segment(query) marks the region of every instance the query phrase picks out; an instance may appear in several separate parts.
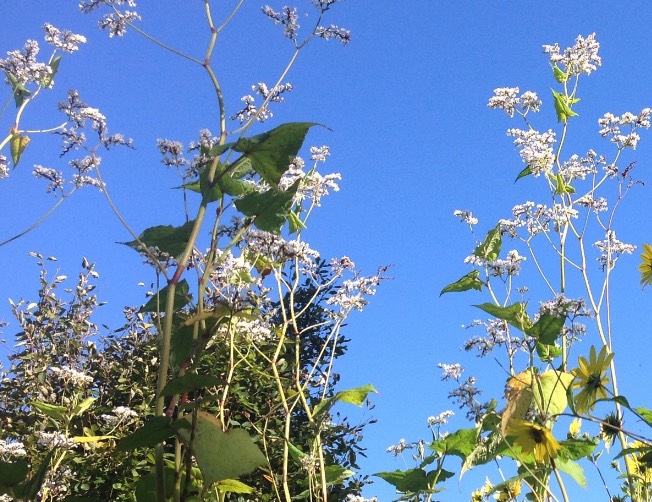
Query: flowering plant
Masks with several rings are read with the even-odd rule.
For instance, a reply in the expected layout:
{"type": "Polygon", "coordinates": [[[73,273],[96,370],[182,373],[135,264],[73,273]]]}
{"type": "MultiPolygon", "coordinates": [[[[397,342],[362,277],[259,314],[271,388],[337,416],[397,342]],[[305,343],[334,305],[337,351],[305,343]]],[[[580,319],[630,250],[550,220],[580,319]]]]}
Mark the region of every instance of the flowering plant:
{"type": "MultiPolygon", "coordinates": [[[[49,182],[46,190],[59,198],[50,211],[23,232],[0,242],[3,246],[32,230],[82,186],[96,186],[132,238],[122,243],[136,251],[154,274],[144,305],[125,309],[125,325],[111,334],[103,331],[90,319],[101,303],[94,293],[95,265],[84,258],[77,285],[58,296],[57,290],[68,278],[60,274],[49,280],[46,261],[55,259],[32,253],[42,271],[39,300],[11,303],[20,331],[7,369],[0,374],[0,496],[5,500],[135,500],[140,501],[321,500],[357,497],[365,478],[355,474],[364,423],[352,424],[334,408],[341,403],[365,405],[373,385],[341,390],[335,363],[348,349],[342,329],[351,312],[363,309],[383,278],[385,267],[366,277],[347,255],[326,261],[304,239],[310,217],[328,194],[339,189],[340,174],[320,174],[331,150],[326,146],[303,147],[309,131],[320,126],[311,122],[290,122],[254,134],[250,131],[273,116],[271,105],[280,103],[293,88],[285,79],[302,50],[313,38],[349,43],[350,31],[335,25],[322,26],[322,20],[338,0],[310,1],[312,29],[300,30],[298,8],[263,6],[262,15],[281,27],[295,50],[273,86],[258,82],[241,101],[243,108],[229,114],[220,79],[211,62],[219,36],[240,11],[243,2],[237,2],[219,25],[209,0],[202,1],[209,35],[202,57],[187,54],[141,30],[134,0],[83,0],[79,6],[83,13],[105,12],[98,25],[112,37],[121,37],[131,28],[161,48],[202,69],[215,96],[218,133],[203,129],[187,147],[177,140],[159,139],[156,145],[164,165],[179,174],[180,225],[159,224],[135,233],[119,210],[102,175],[100,150],[135,144],[120,134],[109,134],[106,115],[82,100],[78,91],[69,91],[58,107],[67,119],[59,126],[37,130],[24,128],[23,112],[34,104],[38,95],[52,88],[62,59],[58,52],[74,53],[86,38],[45,24],[45,39],[56,48],[46,63],[38,60],[39,44],[32,40],[0,61],[16,105],[10,134],[0,144],[0,150],[8,149],[14,167],[30,153],[30,136],[51,132],[62,138],[61,156],[83,155],[68,162],[74,173],[70,185],[61,171],[36,164],[32,174],[49,182]]],[[[0,178],[10,178],[9,158],[1,156],[0,178]]]]}
{"type": "MultiPolygon", "coordinates": [[[[376,474],[396,487],[403,500],[432,500],[444,480],[451,476],[449,456],[461,458],[460,475],[493,461],[499,468],[500,480],[491,480],[472,494],[471,500],[520,500],[523,493],[528,501],[570,500],[563,473],[584,488],[588,485],[583,465],[588,461],[596,466],[610,500],[650,501],[649,454],[652,444],[649,434],[652,411],[629,402],[619,389],[616,374],[618,340],[613,336],[612,275],[621,256],[634,253],[636,246],[619,241],[614,228],[616,210],[628,191],[639,183],[632,177],[634,162],[627,164],[626,156],[638,146],[641,131],[650,127],[651,108],[618,116],[607,112],[598,122],[598,134],[609,141],[614,151],[604,156],[591,149],[584,155],[566,153],[574,126],[579,120],[579,82],[602,65],[596,35],[578,36],[573,46],[562,51],[558,44],[544,46],[556,85],[550,92],[559,128],[536,129],[534,115],[544,106],[538,94],[515,87],[497,88],[488,103],[490,108],[504,111],[508,117],[521,119],[525,127],[507,129],[524,165],[515,178],[520,183],[535,182],[546,204],[529,201],[513,206],[512,217],[499,220],[464,261],[472,270],[442,289],[441,294],[474,290],[486,293],[489,301],[474,305],[490,318],[476,321],[470,326],[485,330],[485,334],[467,340],[462,348],[481,357],[494,356],[505,376],[505,397],[482,401],[476,377],[464,378],[461,364],[440,364],[444,380],[458,384],[448,395],[475,425],[446,434],[440,430],[453,413],[448,411],[427,421],[434,426],[431,441],[401,442],[389,449],[394,455],[415,447],[415,468],[376,474]],[[611,465],[620,485],[620,494],[610,487],[598,459],[615,444],[620,448],[611,465]],[[536,281],[525,283],[523,270],[531,262],[536,281]],[[640,421],[644,430],[625,428],[626,416],[640,421]],[[503,253],[506,243],[513,248],[503,253]]],[[[650,284],[650,247],[645,244],[640,268],[642,284],[650,284]]],[[[456,210],[454,214],[473,231],[479,221],[471,211],[456,210]]]]}

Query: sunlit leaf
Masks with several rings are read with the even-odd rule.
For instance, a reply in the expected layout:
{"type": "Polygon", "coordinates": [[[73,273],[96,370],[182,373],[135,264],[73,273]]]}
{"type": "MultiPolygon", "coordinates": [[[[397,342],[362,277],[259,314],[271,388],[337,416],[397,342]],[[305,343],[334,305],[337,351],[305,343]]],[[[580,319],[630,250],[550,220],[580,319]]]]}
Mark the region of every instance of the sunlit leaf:
{"type": "Polygon", "coordinates": [[[93,403],[96,399],[97,398],[90,397],[88,398],[87,398],[83,401],[81,403],[77,404],[73,410],[73,416],[79,416],[83,414],[86,410],[88,410],[93,403]]]}
{"type": "Polygon", "coordinates": [[[502,246],[502,239],[500,229],[500,224],[499,224],[487,233],[484,241],[473,250],[473,255],[482,259],[491,261],[497,259],[500,253],[502,246]]]}
{"type": "Polygon", "coordinates": [[[536,323],[529,328],[525,330],[526,334],[536,339],[537,341],[546,345],[553,345],[557,339],[561,336],[562,331],[566,318],[565,316],[558,316],[551,314],[542,314],[536,323]]]}
{"type": "Polygon", "coordinates": [[[558,122],[562,122],[566,123],[570,117],[577,116],[579,115],[571,109],[567,98],[565,94],[559,93],[551,89],[553,96],[555,109],[557,114],[558,122]]]}
{"type": "Polygon", "coordinates": [[[6,71],[5,75],[12,88],[14,98],[17,109],[23,104],[24,100],[28,98],[32,93],[21,83],[18,80],[11,72],[6,71]]]}
{"type": "Polygon", "coordinates": [[[255,489],[251,487],[240,481],[232,479],[217,481],[215,485],[221,493],[232,493],[249,494],[254,493],[255,489]]]}
{"type": "Polygon", "coordinates": [[[533,172],[530,166],[527,166],[518,174],[515,180],[515,182],[522,178],[532,174],[533,172]]]}
{"type": "Polygon", "coordinates": [[[68,411],[66,407],[37,401],[35,401],[30,403],[32,406],[44,414],[58,421],[63,421],[67,416],[68,411]]]}
{"type": "Polygon", "coordinates": [[[252,168],[272,187],[277,187],[282,176],[298,153],[309,129],[318,124],[312,123],[285,123],[272,130],[250,138],[242,138],[233,145],[232,149],[241,153],[250,160],[252,168]]]}
{"type": "Polygon", "coordinates": [[[478,431],[475,429],[460,429],[450,434],[443,439],[436,440],[431,443],[430,448],[435,451],[449,455],[458,456],[464,460],[474,449],[478,440],[478,431]]]}
{"type": "Polygon", "coordinates": [[[40,82],[41,85],[47,88],[51,86],[58,71],[62,57],[61,55],[56,57],[50,62],[49,65],[51,72],[43,76],[40,82]]]}
{"type": "Polygon", "coordinates": [[[448,285],[441,290],[440,296],[446,293],[453,292],[461,292],[473,289],[481,291],[484,284],[479,278],[479,270],[474,270],[472,271],[456,281],[448,285]]]}
{"type": "Polygon", "coordinates": [[[576,481],[579,486],[586,489],[587,483],[586,477],[582,468],[579,464],[572,460],[568,460],[558,457],[555,462],[557,468],[561,471],[569,475],[572,479],[576,481]]]}
{"type": "Polygon", "coordinates": [[[581,437],[579,438],[573,438],[566,440],[560,442],[561,448],[558,455],[562,458],[572,460],[578,460],[582,458],[586,458],[591,455],[601,440],[598,438],[581,437]]]}
{"type": "Polygon", "coordinates": [[[10,144],[10,150],[14,166],[17,166],[24,151],[26,147],[30,141],[30,137],[21,135],[17,132],[14,132],[11,137],[10,144]]]}
{"type": "Polygon", "coordinates": [[[141,427],[129,435],[121,439],[117,445],[117,450],[122,451],[128,451],[143,447],[152,447],[174,436],[176,431],[172,427],[172,419],[164,416],[157,416],[151,418],[141,427]]]}
{"type": "Polygon", "coordinates": [[[524,332],[532,327],[532,323],[526,311],[526,304],[518,302],[507,307],[503,307],[490,303],[485,303],[474,306],[497,318],[505,320],[511,325],[524,332]]]}
{"type": "Polygon", "coordinates": [[[507,381],[505,396],[507,402],[505,410],[501,413],[501,432],[504,437],[506,434],[506,429],[511,419],[523,419],[531,407],[533,400],[533,385],[532,370],[528,369],[511,378],[507,381]]]}
{"type": "Polygon", "coordinates": [[[540,411],[549,415],[557,415],[563,412],[566,408],[568,403],[567,396],[567,392],[574,377],[571,373],[561,372],[554,370],[549,370],[535,377],[537,382],[533,385],[534,401],[537,407],[540,411]]]}
{"type": "Polygon", "coordinates": [[[362,386],[352,389],[337,392],[334,396],[322,401],[315,406],[313,413],[316,415],[324,411],[328,411],[336,402],[341,402],[353,404],[360,406],[364,403],[369,393],[377,393],[377,391],[370,383],[362,386]]]}

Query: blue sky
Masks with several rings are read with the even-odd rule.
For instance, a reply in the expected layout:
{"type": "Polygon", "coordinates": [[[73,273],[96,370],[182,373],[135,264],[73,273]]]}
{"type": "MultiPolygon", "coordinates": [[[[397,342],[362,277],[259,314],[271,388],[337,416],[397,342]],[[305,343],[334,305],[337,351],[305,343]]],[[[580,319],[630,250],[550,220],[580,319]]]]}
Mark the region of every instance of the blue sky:
{"type": "MultiPolygon", "coordinates": [[[[488,360],[479,362],[458,349],[470,333],[460,327],[480,315],[468,305],[488,300],[480,293],[438,296],[441,288],[470,270],[461,262],[474,248],[474,239],[452,215],[454,209],[471,209],[480,220],[477,232],[480,237],[516,204],[536,196],[534,181],[512,182],[523,166],[504,130],[522,125],[486,105],[494,87],[512,86],[537,91],[545,104],[535,121],[544,129],[557,127],[548,88],[554,84],[541,44],[571,45],[578,34],[597,33],[604,65],[580,83],[579,118],[569,145],[582,155],[589,148],[612,154],[611,146],[597,135],[597,120],[606,110],[618,114],[652,105],[652,47],[648,36],[652,7],[646,2],[560,2],[535,3],[344,0],[333,8],[327,21],[350,28],[353,41],[346,47],[318,40],[308,47],[288,78],[296,88],[275,111],[275,118],[259,130],[288,121],[317,121],[333,130],[314,130],[307,140],[312,145],[330,144],[332,155],[324,168],[342,173],[341,191],[328,197],[312,220],[305,238],[326,257],[348,255],[369,275],[380,265],[391,264],[391,280],[383,284],[365,312],[352,318],[345,333],[353,340],[340,368],[343,388],[371,382],[379,391],[372,414],[380,421],[365,433],[369,459],[362,464],[367,473],[402,467],[384,452],[388,444],[427,436],[426,417],[454,407],[445,398],[450,387],[440,382],[438,362],[461,362],[482,385],[492,377],[500,395],[504,377],[496,377],[497,366],[488,360]]],[[[160,163],[155,141],[161,137],[190,142],[203,127],[217,130],[211,88],[200,69],[166,53],[131,32],[123,39],[112,40],[95,28],[96,17],[78,14],[75,1],[27,1],[0,5],[0,52],[17,49],[29,38],[41,39],[44,21],[88,36],[88,43],[76,54],[65,57],[53,92],[43,98],[38,114],[25,116],[24,123],[60,123],[50,111],[68,88],[78,88],[83,99],[106,114],[111,130],[133,137],[138,150],[105,153],[103,174],[125,217],[139,230],[162,222],[181,223],[180,202],[169,188],[179,183],[160,163]]],[[[0,319],[10,319],[6,299],[30,296],[37,286],[37,271],[27,251],[57,256],[61,270],[73,274],[84,255],[98,264],[107,320],[118,319],[123,305],[142,302],[142,289],[135,284],[149,279],[132,250],[114,243],[131,239],[110,212],[100,194],[88,188],[66,202],[42,227],[0,250],[9,270],[0,276],[0,319]]],[[[221,36],[214,59],[231,112],[256,81],[272,83],[293,48],[261,13],[258,2],[246,1],[242,16],[221,36]]],[[[619,263],[613,304],[617,313],[615,354],[629,363],[621,366],[620,382],[630,399],[652,383],[648,370],[651,293],[638,286],[638,253],[619,263]]],[[[53,201],[30,175],[32,163],[47,164],[47,140],[35,141],[10,179],[0,182],[0,241],[32,223],[53,201]]],[[[201,1],[139,6],[143,29],[200,57],[208,37],[203,27],[201,1]]],[[[638,245],[652,241],[651,197],[648,186],[636,189],[624,202],[616,221],[619,239],[638,245]]],[[[651,179],[652,137],[645,133],[632,160],[638,160],[637,178],[651,179]]],[[[497,472],[488,470],[459,484],[452,480],[444,500],[464,500],[488,472],[497,480],[497,472]]],[[[368,490],[382,501],[392,499],[389,486],[380,481],[368,490]]],[[[470,426],[459,416],[450,427],[470,426]]],[[[308,10],[308,0],[296,4],[308,10]]],[[[276,9],[285,4],[269,0],[276,9]]]]}

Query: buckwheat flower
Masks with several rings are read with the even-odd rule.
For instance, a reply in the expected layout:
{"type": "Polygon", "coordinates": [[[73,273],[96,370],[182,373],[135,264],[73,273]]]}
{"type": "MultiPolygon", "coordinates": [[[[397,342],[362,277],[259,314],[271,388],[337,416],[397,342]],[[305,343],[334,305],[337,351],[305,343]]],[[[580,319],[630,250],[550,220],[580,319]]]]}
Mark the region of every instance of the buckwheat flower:
{"type": "Polygon", "coordinates": [[[338,306],[340,310],[339,312],[333,312],[332,316],[339,319],[343,319],[353,310],[362,311],[368,303],[366,297],[375,295],[377,286],[379,285],[382,278],[381,274],[384,269],[380,269],[377,275],[369,277],[357,277],[353,279],[344,281],[336,292],[326,300],[326,304],[338,306]]]}
{"type": "Polygon", "coordinates": [[[157,139],[157,147],[162,155],[163,157],[161,161],[165,166],[180,168],[188,164],[188,161],[183,156],[184,147],[182,143],[178,141],[174,141],[167,139],[157,139]]]}
{"type": "Polygon", "coordinates": [[[478,219],[473,216],[471,211],[461,210],[455,210],[453,213],[454,216],[458,217],[461,221],[470,225],[471,226],[478,224],[478,219]]]}
{"type": "Polygon", "coordinates": [[[89,155],[85,157],[80,159],[73,159],[68,162],[71,167],[79,172],[79,174],[85,174],[93,170],[98,167],[101,163],[101,157],[94,155],[89,155]]]}
{"type": "Polygon", "coordinates": [[[584,180],[586,177],[597,173],[597,165],[604,165],[605,161],[604,156],[598,156],[593,150],[589,150],[585,157],[581,157],[574,153],[568,160],[561,164],[559,171],[565,181],[569,183],[576,179],[584,180]]]}
{"type": "Polygon", "coordinates": [[[448,419],[453,416],[454,416],[454,412],[450,410],[447,410],[436,416],[432,416],[428,417],[427,421],[429,426],[440,426],[448,423],[448,419]]]}
{"type": "Polygon", "coordinates": [[[35,431],[35,435],[37,438],[37,445],[43,448],[48,449],[58,448],[69,449],[74,446],[74,442],[72,438],[68,438],[63,434],[57,431],[53,432],[35,431]]]}
{"type": "Polygon", "coordinates": [[[46,22],[43,27],[45,31],[45,41],[50,44],[68,53],[72,53],[78,50],[80,44],[86,43],[86,37],[73,33],[68,30],[61,30],[46,22]]]}
{"type": "Polygon", "coordinates": [[[321,147],[316,147],[314,146],[310,148],[311,160],[318,162],[325,162],[327,156],[330,156],[330,150],[328,146],[325,145],[321,147]]]}
{"type": "Polygon", "coordinates": [[[515,110],[519,103],[518,95],[520,91],[519,87],[505,87],[493,89],[494,95],[489,99],[488,106],[493,109],[501,109],[512,118],[514,116],[515,110]]]}
{"type": "Polygon", "coordinates": [[[8,177],[10,172],[7,163],[7,159],[5,155],[0,154],[0,179],[4,179],[8,177]]]}
{"type": "Polygon", "coordinates": [[[519,97],[520,106],[525,114],[529,111],[538,112],[542,104],[542,102],[536,93],[532,91],[526,91],[519,97]]]}
{"type": "Polygon", "coordinates": [[[265,83],[260,82],[252,86],[252,90],[263,97],[266,100],[269,96],[269,101],[276,102],[283,102],[284,98],[283,93],[289,92],[293,90],[293,85],[288,82],[284,84],[280,84],[271,90],[270,91],[268,87],[265,83]]]}
{"type": "Polygon", "coordinates": [[[15,440],[11,439],[0,440],[0,459],[5,462],[8,462],[15,458],[26,456],[27,452],[24,444],[20,441],[15,440]]]}
{"type": "Polygon", "coordinates": [[[56,170],[51,168],[45,167],[41,165],[34,165],[34,168],[32,172],[33,175],[38,178],[44,179],[50,182],[47,188],[47,193],[50,193],[63,190],[64,179],[62,172],[56,170]]]}
{"type": "Polygon", "coordinates": [[[441,380],[445,381],[448,380],[454,380],[458,381],[460,378],[464,369],[461,364],[457,363],[453,364],[440,363],[436,366],[443,370],[443,374],[441,380]]]}
{"type": "Polygon", "coordinates": [[[351,39],[351,35],[349,30],[340,27],[333,24],[327,27],[318,26],[315,30],[315,35],[326,40],[334,39],[339,41],[343,46],[349,43],[351,39]]]}
{"type": "Polygon", "coordinates": [[[127,25],[137,20],[141,20],[141,17],[134,11],[125,10],[124,12],[107,14],[97,23],[101,30],[107,30],[110,38],[115,36],[122,37],[126,32],[127,25]]]}
{"type": "Polygon", "coordinates": [[[344,256],[338,259],[336,258],[331,259],[330,265],[333,271],[336,276],[341,277],[345,270],[349,270],[354,271],[355,269],[355,264],[348,256],[344,256]]]}
{"type": "Polygon", "coordinates": [[[297,9],[285,6],[281,12],[276,12],[268,5],[261,7],[264,14],[274,21],[274,24],[283,26],[285,36],[291,40],[295,40],[299,29],[297,9]]]}
{"type": "Polygon", "coordinates": [[[586,194],[578,199],[576,199],[575,203],[582,206],[592,209],[596,213],[603,212],[608,210],[608,204],[606,198],[602,197],[595,198],[590,194],[586,194]]]}
{"type": "Polygon", "coordinates": [[[52,73],[51,68],[45,63],[41,63],[36,60],[40,50],[38,42],[29,39],[24,45],[22,51],[18,50],[7,52],[7,59],[0,59],[0,69],[10,73],[14,76],[19,84],[37,83],[52,73]]]}
{"type": "Polygon", "coordinates": [[[378,498],[376,497],[366,498],[360,495],[356,495],[348,493],[346,499],[342,502],[378,502],[378,498]]]}
{"type": "Polygon", "coordinates": [[[312,200],[315,206],[321,206],[321,199],[332,191],[336,192],[340,190],[338,182],[341,178],[341,173],[331,173],[324,176],[315,171],[306,175],[302,180],[300,184],[295,197],[295,201],[303,200],[307,198],[312,200]]]}
{"type": "Polygon", "coordinates": [[[595,33],[589,35],[585,38],[580,35],[576,38],[575,43],[572,47],[566,48],[562,54],[558,43],[551,45],[543,45],[544,53],[549,54],[551,64],[556,65],[561,63],[564,67],[564,71],[571,75],[579,75],[582,73],[589,75],[601,65],[601,58],[598,53],[600,45],[595,38],[595,33]]]}
{"type": "Polygon", "coordinates": [[[605,239],[594,243],[595,247],[603,253],[600,256],[597,260],[601,265],[602,270],[607,266],[610,270],[614,265],[618,258],[623,254],[631,254],[635,251],[636,246],[622,242],[616,238],[616,233],[612,230],[607,230],[605,239]]]}
{"type": "Polygon", "coordinates": [[[509,276],[514,276],[520,274],[521,263],[527,258],[519,254],[517,250],[510,250],[505,259],[499,259],[487,261],[485,265],[488,269],[490,275],[494,277],[509,276]]]}
{"type": "Polygon", "coordinates": [[[413,448],[413,445],[408,444],[405,440],[406,439],[400,439],[398,443],[395,445],[391,445],[385,450],[389,453],[392,453],[395,457],[401,454],[405,450],[413,448]]]}
{"type": "Polygon", "coordinates": [[[138,413],[128,407],[121,406],[113,408],[112,412],[121,420],[127,421],[137,417],[138,413]]]}
{"type": "Polygon", "coordinates": [[[311,248],[308,244],[297,240],[291,240],[287,241],[278,235],[255,229],[249,231],[246,238],[248,249],[254,256],[259,255],[265,256],[273,262],[281,264],[295,259],[306,266],[312,267],[315,259],[319,258],[319,253],[311,248]]]}
{"type": "Polygon", "coordinates": [[[60,367],[49,367],[50,372],[57,376],[66,383],[70,383],[75,386],[83,388],[92,383],[94,378],[85,374],[69,366],[64,366],[60,367]]]}
{"type": "Polygon", "coordinates": [[[555,134],[552,130],[542,133],[534,130],[508,129],[507,134],[515,138],[513,143],[521,149],[519,153],[523,161],[530,169],[535,176],[551,172],[555,158],[552,146],[556,143],[555,134]]]}
{"type": "Polygon", "coordinates": [[[312,0],[313,5],[314,5],[322,11],[320,12],[324,12],[327,10],[334,4],[339,0],[312,0]]]}

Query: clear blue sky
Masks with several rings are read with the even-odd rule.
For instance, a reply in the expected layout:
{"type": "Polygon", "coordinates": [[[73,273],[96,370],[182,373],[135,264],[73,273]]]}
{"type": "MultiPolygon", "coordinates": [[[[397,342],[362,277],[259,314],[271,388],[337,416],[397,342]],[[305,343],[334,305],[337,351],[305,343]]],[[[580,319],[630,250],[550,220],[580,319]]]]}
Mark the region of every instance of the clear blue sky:
{"type": "MultiPolygon", "coordinates": [[[[537,3],[343,0],[326,20],[350,28],[353,41],[347,46],[319,41],[308,47],[288,79],[296,87],[265,128],[287,121],[316,121],[330,126],[333,131],[315,130],[307,140],[312,145],[330,144],[332,155],[324,168],[342,173],[341,191],[329,197],[312,220],[306,239],[326,257],[348,254],[366,273],[374,273],[378,265],[392,264],[392,280],[383,284],[365,312],[352,318],[345,332],[352,340],[348,355],[340,364],[343,388],[371,382],[379,390],[372,415],[380,421],[365,432],[368,457],[362,467],[369,473],[401,467],[384,450],[393,442],[427,437],[426,418],[453,407],[445,398],[450,387],[439,382],[438,362],[461,362],[483,387],[499,367],[458,350],[470,333],[459,328],[480,315],[467,304],[487,301],[482,294],[437,296],[442,287],[470,270],[461,261],[475,247],[472,238],[452,215],[454,209],[472,209],[480,221],[478,233],[483,235],[516,204],[532,198],[530,180],[512,184],[522,164],[504,129],[521,126],[486,105],[495,87],[514,86],[538,91],[545,103],[536,123],[554,128],[555,119],[549,92],[552,81],[542,43],[572,44],[577,34],[597,33],[604,65],[581,83],[580,126],[584,132],[573,137],[581,154],[589,148],[612,153],[609,144],[597,136],[597,120],[606,110],[618,114],[652,105],[652,43],[649,37],[652,7],[648,2],[541,2],[537,3]]],[[[78,14],[75,0],[27,0],[0,3],[0,52],[21,48],[27,38],[41,39],[44,21],[88,36],[88,43],[76,54],[65,57],[54,90],[38,107],[48,111],[71,86],[107,116],[111,130],[133,137],[138,150],[106,152],[103,165],[107,183],[127,219],[139,230],[161,223],[181,223],[176,177],[161,165],[155,142],[160,137],[190,142],[203,127],[217,130],[213,94],[202,70],[157,48],[132,32],[114,41],[95,28],[96,17],[78,14]]],[[[6,299],[30,296],[37,288],[37,270],[27,251],[58,256],[62,272],[75,273],[83,255],[96,262],[102,277],[99,295],[109,302],[103,315],[119,323],[122,305],[142,302],[142,289],[135,284],[149,279],[132,250],[114,243],[130,239],[97,192],[88,188],[65,203],[41,228],[0,250],[6,273],[0,275],[0,320],[11,318],[6,299]]],[[[241,97],[258,81],[272,82],[291,52],[291,46],[261,13],[259,2],[247,0],[242,17],[222,35],[213,61],[223,80],[229,110],[235,111],[241,97]]],[[[630,398],[652,384],[652,375],[646,368],[652,354],[648,341],[652,293],[638,287],[638,253],[620,262],[613,304],[617,313],[615,354],[632,363],[621,366],[620,383],[630,398]]],[[[57,159],[43,158],[41,143],[35,139],[12,177],[0,183],[0,241],[36,220],[53,201],[30,173],[35,162],[56,167],[57,159]]],[[[199,0],[180,2],[141,2],[142,28],[201,58],[207,39],[199,0]]],[[[652,241],[650,186],[635,190],[618,214],[619,239],[639,245],[652,241]]],[[[497,472],[489,470],[460,482],[451,479],[442,500],[465,500],[487,472],[497,481],[497,472]]],[[[652,136],[644,133],[636,155],[639,179],[652,179],[652,136]]],[[[366,492],[391,501],[392,490],[380,480],[366,492]]],[[[26,115],[23,124],[58,123],[59,117],[26,115]]],[[[450,427],[468,426],[460,415],[450,427]]],[[[218,18],[222,3],[214,1],[218,18]]],[[[269,0],[276,9],[285,4],[269,0]]],[[[307,10],[308,0],[297,2],[307,10]]]]}

